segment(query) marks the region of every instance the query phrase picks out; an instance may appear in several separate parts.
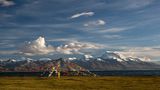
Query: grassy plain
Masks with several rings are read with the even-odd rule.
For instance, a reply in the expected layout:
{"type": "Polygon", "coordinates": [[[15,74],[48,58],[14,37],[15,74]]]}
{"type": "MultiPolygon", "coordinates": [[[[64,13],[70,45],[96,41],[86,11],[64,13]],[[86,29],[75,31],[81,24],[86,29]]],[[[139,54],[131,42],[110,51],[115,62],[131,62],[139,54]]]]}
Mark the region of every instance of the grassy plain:
{"type": "Polygon", "coordinates": [[[144,76],[144,77],[118,76],[107,76],[105,77],[62,77],[61,79],[36,77],[0,77],[0,90],[160,90],[160,77],[144,76]]]}

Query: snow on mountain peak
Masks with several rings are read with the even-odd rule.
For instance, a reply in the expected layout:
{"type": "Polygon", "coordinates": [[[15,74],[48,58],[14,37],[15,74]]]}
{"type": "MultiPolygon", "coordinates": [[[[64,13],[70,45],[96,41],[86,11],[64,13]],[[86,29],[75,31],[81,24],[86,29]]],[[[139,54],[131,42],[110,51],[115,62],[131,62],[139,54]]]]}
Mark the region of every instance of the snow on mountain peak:
{"type": "Polygon", "coordinates": [[[92,57],[94,56],[88,54],[84,55],[85,60],[90,60],[92,58],[94,58],[92,57]]]}
{"type": "Polygon", "coordinates": [[[45,61],[51,61],[53,59],[49,58],[41,58],[38,60],[45,61]]]}
{"type": "Polygon", "coordinates": [[[152,60],[148,57],[141,57],[143,58],[138,58],[142,61],[147,61],[148,62],[152,60]]]}
{"type": "Polygon", "coordinates": [[[16,62],[18,60],[12,59],[9,60],[12,62],[16,62]]]}
{"type": "Polygon", "coordinates": [[[118,61],[123,61],[123,60],[118,53],[111,51],[106,51],[102,56],[101,58],[104,59],[116,59],[118,61]]]}
{"type": "Polygon", "coordinates": [[[146,57],[141,58],[143,57],[139,58],[141,57],[130,56],[126,56],[119,52],[110,51],[106,51],[102,56],[101,58],[104,59],[114,59],[121,62],[124,61],[130,61],[128,60],[135,61],[150,61],[150,58],[146,57]]]}
{"type": "Polygon", "coordinates": [[[73,61],[71,60],[76,60],[78,58],[74,57],[70,58],[72,57],[68,58],[68,60],[73,61]]]}
{"type": "Polygon", "coordinates": [[[104,60],[100,58],[97,58],[97,61],[101,61],[104,62],[104,60]]]}

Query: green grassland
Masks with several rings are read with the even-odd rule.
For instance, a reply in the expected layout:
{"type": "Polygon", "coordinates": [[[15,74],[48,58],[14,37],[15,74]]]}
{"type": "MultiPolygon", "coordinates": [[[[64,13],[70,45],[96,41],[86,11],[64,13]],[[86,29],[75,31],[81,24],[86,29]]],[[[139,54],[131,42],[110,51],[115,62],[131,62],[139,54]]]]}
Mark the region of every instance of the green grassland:
{"type": "Polygon", "coordinates": [[[117,76],[107,76],[105,77],[61,77],[61,79],[36,77],[0,77],[0,90],[160,90],[160,77],[154,77],[150,76],[146,77],[139,77],[117,76]]]}

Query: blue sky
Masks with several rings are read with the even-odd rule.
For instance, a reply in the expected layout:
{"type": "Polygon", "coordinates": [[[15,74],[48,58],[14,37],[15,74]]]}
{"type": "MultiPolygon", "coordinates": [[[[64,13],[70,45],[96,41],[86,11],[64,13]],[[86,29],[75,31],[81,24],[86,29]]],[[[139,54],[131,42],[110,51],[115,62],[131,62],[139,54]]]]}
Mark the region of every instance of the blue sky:
{"type": "MultiPolygon", "coordinates": [[[[111,50],[118,51],[122,53],[127,55],[132,53],[141,57],[148,56],[157,61],[160,57],[159,52],[160,54],[160,24],[160,14],[159,10],[160,6],[160,0],[9,0],[0,0],[0,57],[4,58],[9,57],[20,57],[24,55],[27,56],[25,51],[20,49],[24,43],[35,40],[40,36],[44,36],[48,48],[48,45],[52,46],[53,48],[73,42],[79,44],[86,45],[94,45],[98,47],[101,46],[100,50],[111,50]],[[22,53],[24,54],[19,54],[19,52],[22,53]]],[[[53,51],[45,54],[45,56],[50,57],[50,55],[53,55],[53,51]]],[[[79,48],[78,51],[83,50],[87,48],[79,48]]],[[[35,51],[32,56],[36,55],[35,51]]]]}

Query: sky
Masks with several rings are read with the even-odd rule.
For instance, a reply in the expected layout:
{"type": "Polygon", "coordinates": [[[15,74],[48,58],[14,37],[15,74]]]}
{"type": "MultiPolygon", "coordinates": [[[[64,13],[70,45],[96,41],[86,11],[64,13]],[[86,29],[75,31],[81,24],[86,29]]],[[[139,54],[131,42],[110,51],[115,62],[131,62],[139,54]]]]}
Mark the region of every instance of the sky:
{"type": "Polygon", "coordinates": [[[127,56],[142,57],[147,57],[153,60],[160,60],[160,24],[159,26],[160,20],[160,0],[0,0],[0,58],[10,58],[33,57],[52,57],[55,55],[71,55],[75,54],[84,55],[82,54],[101,55],[105,51],[115,51],[123,54],[127,56]]]}

